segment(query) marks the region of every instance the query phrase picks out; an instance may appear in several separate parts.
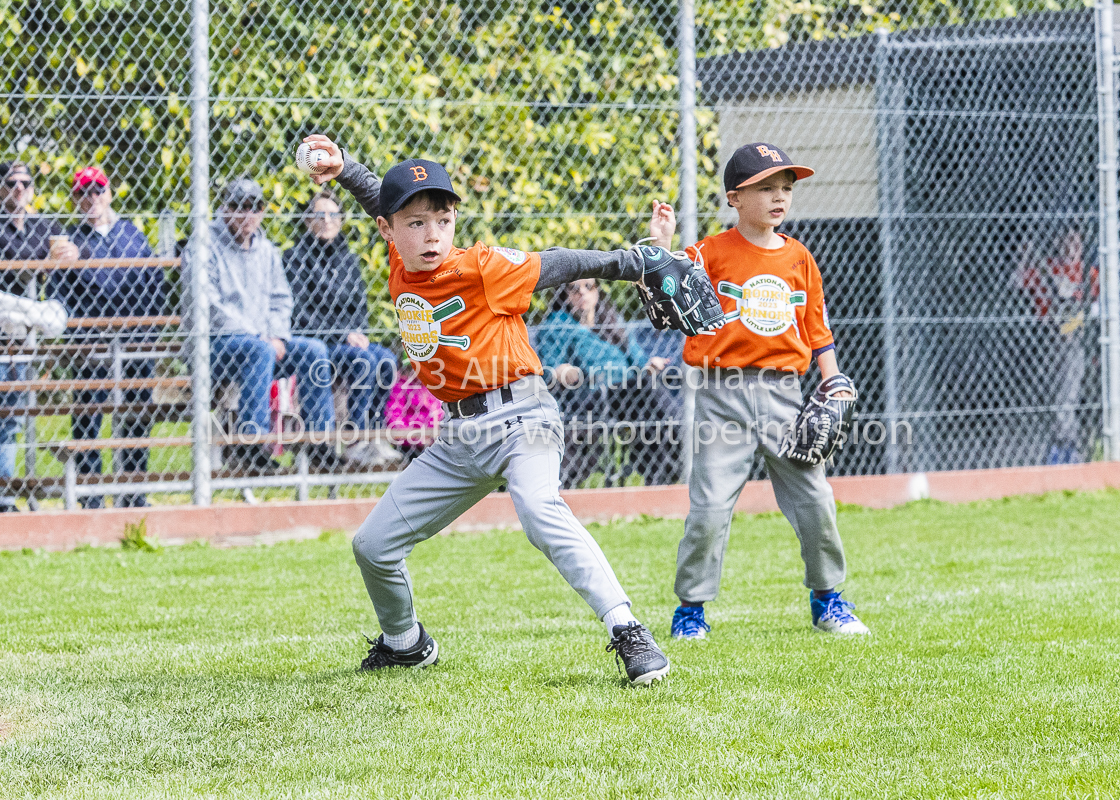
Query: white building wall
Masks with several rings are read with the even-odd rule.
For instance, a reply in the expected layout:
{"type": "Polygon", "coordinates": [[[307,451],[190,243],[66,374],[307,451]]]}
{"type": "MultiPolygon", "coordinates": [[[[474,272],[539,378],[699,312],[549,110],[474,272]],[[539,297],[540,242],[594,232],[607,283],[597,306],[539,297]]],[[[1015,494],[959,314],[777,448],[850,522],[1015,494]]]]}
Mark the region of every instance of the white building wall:
{"type": "MultiPolygon", "coordinates": [[[[719,110],[717,117],[721,144],[718,151],[721,180],[723,169],[734,150],[744,144],[760,141],[772,143],[784,150],[794,160],[816,170],[816,174],[795,187],[790,219],[872,217],[877,215],[877,171],[874,90],[872,86],[854,86],[802,91],[795,94],[763,96],[749,100],[747,105],[719,110]]],[[[723,204],[719,215],[722,222],[731,226],[737,219],[734,210],[723,204]]]]}

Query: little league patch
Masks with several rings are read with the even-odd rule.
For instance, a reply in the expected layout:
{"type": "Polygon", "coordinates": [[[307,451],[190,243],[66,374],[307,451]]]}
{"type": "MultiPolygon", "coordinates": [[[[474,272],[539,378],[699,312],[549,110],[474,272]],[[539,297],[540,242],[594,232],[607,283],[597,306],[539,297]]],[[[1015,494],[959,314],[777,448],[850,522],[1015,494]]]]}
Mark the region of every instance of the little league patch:
{"type": "Polygon", "coordinates": [[[719,294],[736,300],[736,310],[725,314],[726,321],[738,319],[745,327],[760,335],[770,337],[780,335],[791,327],[797,328],[796,307],[807,305],[807,296],[805,291],[793,291],[785,280],[769,274],[754,276],[741,285],[726,281],[720,281],[717,288],[719,294]]]}
{"type": "Polygon", "coordinates": [[[520,265],[526,260],[528,256],[526,252],[512,248],[502,247],[492,247],[490,251],[499,253],[514,265],[520,265]]]}
{"type": "Polygon", "coordinates": [[[455,347],[466,351],[470,345],[470,337],[443,335],[441,331],[443,322],[465,310],[466,306],[462,298],[457,295],[433,307],[426,299],[411,293],[402,293],[397,297],[395,306],[401,340],[410,359],[423,362],[431,359],[440,345],[455,347]]]}

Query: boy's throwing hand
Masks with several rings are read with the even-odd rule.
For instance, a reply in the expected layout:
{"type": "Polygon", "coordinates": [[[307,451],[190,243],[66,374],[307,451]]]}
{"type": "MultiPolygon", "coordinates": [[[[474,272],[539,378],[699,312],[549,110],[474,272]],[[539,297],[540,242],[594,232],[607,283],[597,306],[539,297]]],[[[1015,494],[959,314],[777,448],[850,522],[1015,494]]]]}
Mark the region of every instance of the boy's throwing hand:
{"type": "Polygon", "coordinates": [[[325,150],[328,154],[328,159],[318,162],[321,167],[320,171],[310,175],[311,180],[317,184],[321,185],[338,177],[343,170],[344,162],[341,150],[337,145],[326,136],[321,134],[313,134],[303,139],[303,142],[308,144],[312,150],[325,150]]]}

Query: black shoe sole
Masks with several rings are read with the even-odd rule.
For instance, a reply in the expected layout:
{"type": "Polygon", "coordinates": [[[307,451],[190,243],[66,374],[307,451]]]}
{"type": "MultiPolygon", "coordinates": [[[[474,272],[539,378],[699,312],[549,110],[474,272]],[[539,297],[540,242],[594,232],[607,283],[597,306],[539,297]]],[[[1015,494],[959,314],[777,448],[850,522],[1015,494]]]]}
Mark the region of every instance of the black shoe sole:
{"type": "Polygon", "coordinates": [[[634,686],[641,685],[645,686],[662,679],[670,670],[671,664],[667,662],[665,666],[658,670],[653,670],[642,674],[630,680],[630,684],[634,686]]]}

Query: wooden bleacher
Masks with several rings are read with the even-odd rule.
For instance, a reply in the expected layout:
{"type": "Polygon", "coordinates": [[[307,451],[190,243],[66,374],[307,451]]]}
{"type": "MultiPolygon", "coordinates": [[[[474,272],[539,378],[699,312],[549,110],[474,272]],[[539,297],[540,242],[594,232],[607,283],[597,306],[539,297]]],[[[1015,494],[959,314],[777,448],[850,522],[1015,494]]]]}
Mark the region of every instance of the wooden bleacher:
{"type": "MultiPolygon", "coordinates": [[[[191,379],[180,375],[145,378],[62,378],[34,377],[20,381],[0,381],[0,393],[28,393],[32,400],[27,406],[0,406],[0,418],[97,414],[150,414],[154,420],[174,415],[180,420],[190,419],[192,404],[182,401],[125,402],[122,393],[129,390],[162,389],[184,392],[191,388],[191,379]],[[89,403],[39,402],[34,395],[106,390],[112,394],[107,402],[89,403]]],[[[98,494],[138,494],[156,491],[189,491],[192,477],[190,472],[77,474],[76,457],[79,453],[145,448],[193,447],[192,437],[114,438],[27,443],[30,451],[45,449],[64,464],[63,477],[33,475],[0,480],[0,494],[13,493],[33,498],[63,495],[67,509],[75,508],[78,496],[98,494]]],[[[118,375],[123,360],[166,358],[181,353],[182,343],[171,341],[129,342],[127,331],[174,328],[182,324],[179,315],[154,316],[76,317],[68,319],[67,330],[83,338],[74,341],[0,347],[0,359],[55,363],[69,356],[112,361],[118,375]]],[[[249,485],[298,487],[300,499],[306,499],[309,486],[361,482],[382,482],[390,478],[376,475],[384,470],[363,468],[360,474],[342,467],[329,475],[315,475],[310,468],[304,445],[324,442],[323,433],[278,433],[251,437],[215,435],[209,445],[293,445],[297,448],[294,468],[263,470],[212,469],[212,483],[215,490],[249,485]]],[[[36,275],[52,271],[114,267],[133,268],[159,267],[174,268],[182,265],[179,258],[133,258],[76,260],[0,261],[0,271],[28,271],[36,275]]],[[[379,441],[391,444],[430,444],[439,433],[435,430],[418,431],[336,431],[325,438],[334,444],[379,441]]]]}
{"type": "MultiPolygon", "coordinates": [[[[162,389],[182,392],[190,389],[190,378],[181,376],[167,376],[144,378],[96,378],[40,377],[33,372],[28,380],[0,381],[0,393],[27,394],[30,402],[23,406],[0,406],[0,418],[87,415],[101,413],[138,415],[149,414],[153,420],[176,414],[189,415],[189,404],[179,401],[125,402],[122,393],[129,390],[162,389]],[[87,403],[41,402],[37,396],[81,391],[107,391],[112,394],[107,402],[87,403]]],[[[56,364],[70,356],[79,356],[84,362],[103,360],[114,374],[120,375],[124,361],[172,357],[181,349],[177,342],[139,342],[122,340],[125,331],[177,327],[181,319],[173,314],[156,316],[70,317],[66,328],[74,334],[98,336],[100,341],[78,341],[20,344],[0,348],[0,361],[34,364],[56,364]]],[[[0,272],[28,272],[32,274],[32,294],[37,293],[38,275],[63,270],[113,268],[180,267],[179,258],[120,258],[114,259],[0,261],[0,272]]],[[[23,478],[0,479],[0,488],[33,498],[36,494],[63,486],[68,479],[36,476],[32,458],[29,474],[23,478]]],[[[136,479],[132,474],[119,473],[111,475],[76,475],[70,486],[127,483],[136,479]]],[[[31,451],[44,447],[52,450],[57,443],[37,444],[34,440],[34,427],[28,427],[28,446],[31,451]]],[[[182,479],[182,474],[158,475],[143,473],[143,479],[182,479]]],[[[88,440],[97,449],[99,440],[88,440]]]]}
{"type": "MultiPolygon", "coordinates": [[[[150,437],[73,440],[40,443],[39,447],[47,450],[64,464],[64,475],[60,477],[32,477],[0,479],[0,490],[27,496],[45,496],[61,492],[67,509],[76,508],[79,494],[137,494],[155,491],[170,492],[190,492],[192,476],[189,472],[161,473],[126,473],[83,475],[77,473],[75,455],[82,452],[163,447],[192,447],[192,437],[150,437]],[[78,487],[91,490],[81,492],[78,487]]],[[[311,485],[336,486],[343,483],[383,483],[390,479],[394,471],[386,468],[357,468],[342,466],[328,474],[318,474],[311,468],[305,447],[297,450],[294,467],[268,470],[216,468],[210,471],[214,489],[273,486],[297,488],[300,499],[306,500],[311,485]]],[[[438,429],[391,430],[379,429],[363,431],[334,431],[330,433],[282,433],[247,436],[220,434],[211,438],[210,445],[260,445],[279,444],[300,446],[328,442],[335,444],[380,441],[395,445],[406,444],[432,444],[438,435],[438,429]]]]}
{"type": "Polygon", "coordinates": [[[108,268],[118,267],[129,268],[162,267],[179,267],[182,259],[153,257],[154,258],[123,258],[63,260],[50,259],[42,260],[14,260],[0,261],[0,271],[14,271],[45,272],[61,270],[108,268]]]}

